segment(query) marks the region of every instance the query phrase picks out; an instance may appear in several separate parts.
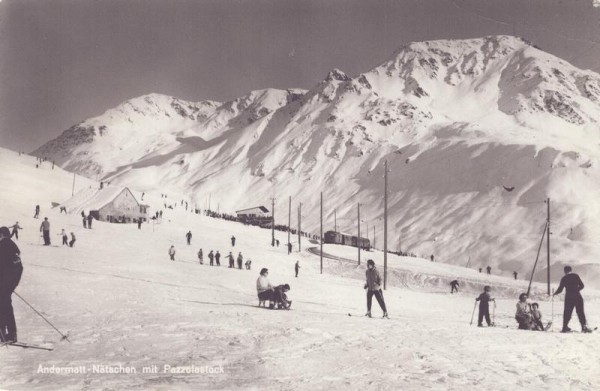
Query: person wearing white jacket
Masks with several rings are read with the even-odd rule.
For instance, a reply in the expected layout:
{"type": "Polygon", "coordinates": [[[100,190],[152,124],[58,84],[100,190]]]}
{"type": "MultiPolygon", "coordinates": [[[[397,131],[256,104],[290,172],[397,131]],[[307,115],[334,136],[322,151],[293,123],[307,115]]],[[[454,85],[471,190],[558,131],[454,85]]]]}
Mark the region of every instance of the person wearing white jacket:
{"type": "Polygon", "coordinates": [[[260,275],[256,284],[259,302],[259,306],[264,305],[265,307],[265,303],[268,299],[270,302],[270,307],[274,306],[274,303],[272,301],[273,288],[269,281],[267,277],[268,275],[268,269],[264,268],[260,270],[260,275]]]}

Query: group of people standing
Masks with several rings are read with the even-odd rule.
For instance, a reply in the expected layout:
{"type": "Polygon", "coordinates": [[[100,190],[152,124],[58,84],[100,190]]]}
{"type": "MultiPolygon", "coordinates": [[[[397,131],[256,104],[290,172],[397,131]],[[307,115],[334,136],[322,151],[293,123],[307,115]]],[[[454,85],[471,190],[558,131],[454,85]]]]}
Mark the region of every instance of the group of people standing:
{"type": "MultiPolygon", "coordinates": [[[[588,327],[584,309],[584,302],[580,291],[585,287],[578,274],[572,273],[572,266],[564,266],[564,275],[561,280],[558,288],[554,293],[552,298],[554,301],[554,296],[561,294],[564,289],[566,291],[564,303],[562,333],[568,333],[572,331],[569,325],[573,310],[575,309],[581,326],[582,333],[588,333],[593,331],[588,327]]],[[[538,303],[530,303],[527,292],[519,295],[519,300],[516,305],[516,310],[515,319],[518,324],[518,328],[524,330],[546,331],[552,322],[544,325],[542,320],[542,316],[538,303]]],[[[493,322],[490,320],[489,303],[493,301],[495,306],[495,299],[491,297],[491,286],[484,286],[484,292],[475,299],[479,304],[478,328],[483,326],[484,317],[488,326],[494,326],[493,322]]]]}

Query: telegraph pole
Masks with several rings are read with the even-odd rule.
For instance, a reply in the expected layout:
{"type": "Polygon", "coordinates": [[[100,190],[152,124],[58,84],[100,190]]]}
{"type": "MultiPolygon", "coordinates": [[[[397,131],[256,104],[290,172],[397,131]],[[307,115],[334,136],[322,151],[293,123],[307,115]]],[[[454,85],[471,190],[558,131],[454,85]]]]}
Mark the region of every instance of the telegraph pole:
{"type": "Polygon", "coordinates": [[[384,290],[386,289],[387,279],[387,250],[388,252],[387,245],[387,175],[388,171],[387,160],[385,160],[384,165],[384,290]]]}
{"type": "Polygon", "coordinates": [[[74,195],[75,183],[76,175],[74,171],[73,173],[73,179],[72,192],[72,196],[74,195]]]}
{"type": "Polygon", "coordinates": [[[302,204],[300,201],[298,209],[298,242],[299,250],[297,251],[301,252],[301,210],[302,204]]]}
{"type": "Polygon", "coordinates": [[[320,202],[321,200],[320,207],[320,274],[322,274],[323,266],[323,194],[321,191],[320,198],[320,202]]]}
{"type": "Polygon", "coordinates": [[[358,256],[358,265],[360,265],[360,203],[357,204],[358,220],[358,233],[357,240],[358,256]]]}
{"type": "Polygon", "coordinates": [[[548,196],[547,203],[547,257],[547,291],[549,296],[551,294],[550,285],[551,272],[550,271],[550,233],[551,235],[550,228],[550,199],[548,196]]]}
{"type": "Polygon", "coordinates": [[[289,205],[288,222],[288,244],[291,243],[291,237],[290,239],[291,231],[291,196],[289,196],[289,205]]]}
{"type": "Polygon", "coordinates": [[[272,217],[271,221],[272,229],[272,241],[271,245],[274,246],[275,246],[274,228],[274,206],[275,198],[271,198],[272,202],[272,217]]]}

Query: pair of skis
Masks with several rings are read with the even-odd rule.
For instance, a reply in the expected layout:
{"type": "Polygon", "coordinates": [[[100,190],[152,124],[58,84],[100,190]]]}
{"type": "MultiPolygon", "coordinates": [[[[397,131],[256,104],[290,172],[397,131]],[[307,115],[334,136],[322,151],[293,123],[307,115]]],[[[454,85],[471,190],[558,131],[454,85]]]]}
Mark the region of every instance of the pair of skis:
{"type": "Polygon", "coordinates": [[[51,351],[55,348],[51,347],[20,342],[0,342],[1,346],[11,346],[18,347],[26,349],[35,349],[40,350],[51,351]]]}

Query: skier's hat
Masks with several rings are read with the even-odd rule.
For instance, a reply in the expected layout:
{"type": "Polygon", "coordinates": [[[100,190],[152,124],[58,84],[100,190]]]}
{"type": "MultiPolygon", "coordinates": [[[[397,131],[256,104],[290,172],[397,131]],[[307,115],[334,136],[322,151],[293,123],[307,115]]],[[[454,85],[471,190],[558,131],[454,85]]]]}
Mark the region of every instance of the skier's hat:
{"type": "Polygon", "coordinates": [[[375,264],[373,260],[372,259],[368,259],[370,260],[367,260],[367,265],[375,266],[375,264]]]}
{"type": "Polygon", "coordinates": [[[260,275],[265,275],[263,274],[268,273],[268,269],[266,268],[262,268],[260,272],[260,275]]]}
{"type": "Polygon", "coordinates": [[[6,237],[10,237],[10,231],[6,226],[2,226],[1,228],[0,226],[0,235],[6,237]]]}

